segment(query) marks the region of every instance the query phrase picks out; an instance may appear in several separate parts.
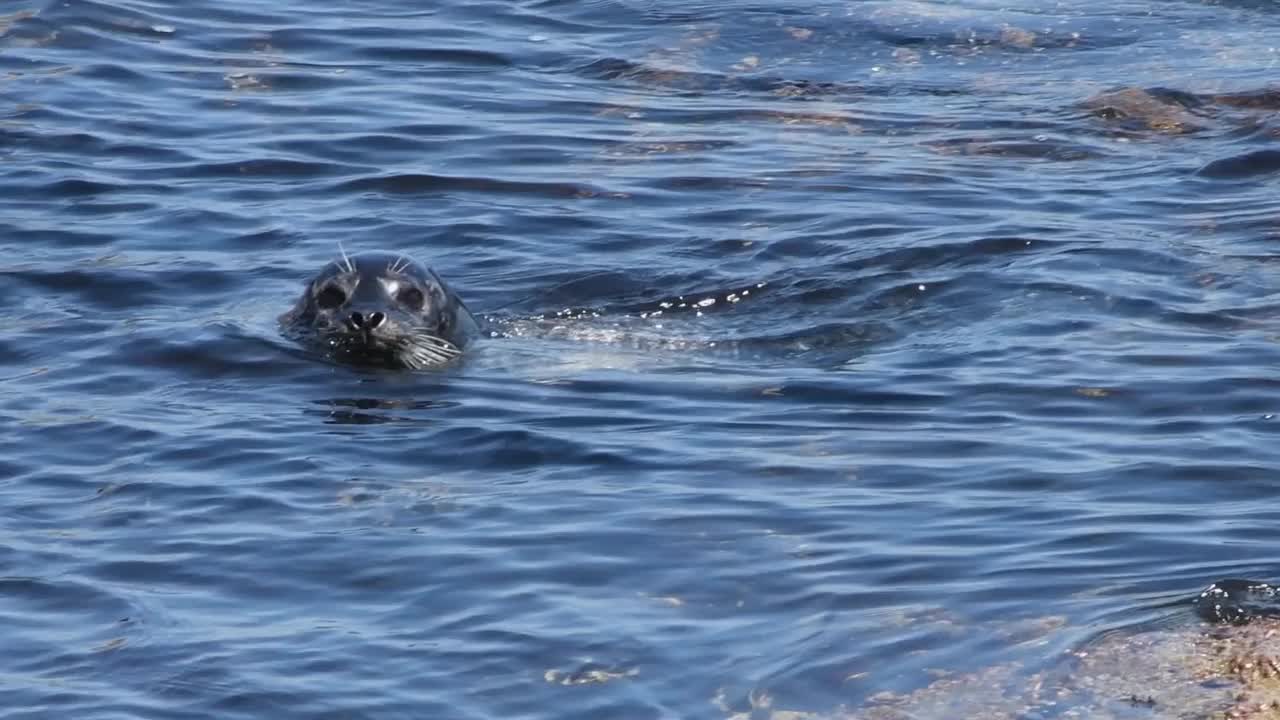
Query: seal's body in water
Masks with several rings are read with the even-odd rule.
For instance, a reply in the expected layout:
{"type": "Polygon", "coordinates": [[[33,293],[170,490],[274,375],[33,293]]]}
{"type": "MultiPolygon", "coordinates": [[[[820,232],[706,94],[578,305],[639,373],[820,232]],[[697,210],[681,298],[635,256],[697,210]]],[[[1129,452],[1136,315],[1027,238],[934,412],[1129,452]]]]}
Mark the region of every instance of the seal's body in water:
{"type": "Polygon", "coordinates": [[[309,283],[294,307],[278,319],[285,334],[293,339],[316,348],[338,361],[359,365],[415,369],[440,365],[455,359],[479,333],[477,322],[461,300],[433,270],[401,254],[384,252],[371,252],[338,259],[325,266],[309,283]]]}

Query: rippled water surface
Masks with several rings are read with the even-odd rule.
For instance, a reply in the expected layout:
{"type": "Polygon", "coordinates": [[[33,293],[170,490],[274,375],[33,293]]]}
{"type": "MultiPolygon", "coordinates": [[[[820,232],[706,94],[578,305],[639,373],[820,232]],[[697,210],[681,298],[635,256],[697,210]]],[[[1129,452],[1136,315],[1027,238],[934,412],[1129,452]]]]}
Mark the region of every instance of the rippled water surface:
{"type": "MultiPolygon", "coordinates": [[[[987,666],[1048,670],[1101,634],[1170,623],[1194,627],[1192,599],[1219,577],[1277,578],[1280,325],[1280,120],[1280,10],[1272,2],[632,0],[487,2],[172,0],[7,0],[0,8],[0,296],[7,311],[0,339],[0,615],[7,629],[0,667],[6,718],[722,718],[883,717],[887,700],[987,666]],[[339,247],[406,252],[435,267],[482,318],[488,337],[443,371],[399,372],[336,366],[281,338],[275,321],[339,247]]],[[[959,700],[902,711],[917,718],[979,717],[959,700]]],[[[1162,716],[1136,700],[1127,717],[1162,716]]]]}

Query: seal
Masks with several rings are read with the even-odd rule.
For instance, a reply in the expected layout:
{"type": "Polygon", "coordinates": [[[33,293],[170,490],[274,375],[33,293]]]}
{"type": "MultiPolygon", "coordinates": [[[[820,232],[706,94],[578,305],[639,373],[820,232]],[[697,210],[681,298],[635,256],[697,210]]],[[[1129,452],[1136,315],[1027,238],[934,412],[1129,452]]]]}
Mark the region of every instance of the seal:
{"type": "Polygon", "coordinates": [[[294,307],[278,318],[284,335],[301,344],[314,347],[335,360],[356,365],[405,369],[419,369],[442,365],[457,358],[479,333],[478,323],[457,294],[430,268],[402,254],[378,251],[342,257],[326,265],[309,282],[294,307]]]}

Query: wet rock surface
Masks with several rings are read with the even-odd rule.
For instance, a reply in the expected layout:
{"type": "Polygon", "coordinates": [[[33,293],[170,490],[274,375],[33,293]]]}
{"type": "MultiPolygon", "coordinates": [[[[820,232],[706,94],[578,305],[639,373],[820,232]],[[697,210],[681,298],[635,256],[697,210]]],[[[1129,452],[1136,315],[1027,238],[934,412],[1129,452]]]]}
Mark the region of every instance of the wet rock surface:
{"type": "Polygon", "coordinates": [[[1276,613],[1276,589],[1265,583],[1246,580],[1224,580],[1210,586],[1191,603],[1193,612],[1183,611],[1151,625],[1107,631],[1042,668],[1029,661],[1010,662],[971,672],[934,671],[937,679],[914,691],[874,693],[863,707],[828,714],[776,709],[772,698],[760,696],[751,712],[731,715],[734,720],[819,720],[1027,720],[1038,719],[1109,720],[1244,720],[1280,717],[1280,619],[1276,613]]]}

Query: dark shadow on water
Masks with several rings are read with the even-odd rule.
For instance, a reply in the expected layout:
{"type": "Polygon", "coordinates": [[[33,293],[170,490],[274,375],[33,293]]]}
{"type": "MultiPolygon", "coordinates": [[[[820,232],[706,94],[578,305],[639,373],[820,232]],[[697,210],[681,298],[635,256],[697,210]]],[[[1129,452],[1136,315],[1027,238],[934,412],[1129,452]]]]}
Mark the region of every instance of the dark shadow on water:
{"type": "Polygon", "coordinates": [[[396,413],[442,410],[460,407],[461,403],[453,401],[419,400],[400,400],[380,398],[335,398],[330,400],[312,400],[313,404],[324,409],[320,411],[311,411],[307,413],[323,418],[325,423],[343,425],[371,425],[389,423],[399,423],[408,424],[433,422],[430,418],[396,413]]]}

